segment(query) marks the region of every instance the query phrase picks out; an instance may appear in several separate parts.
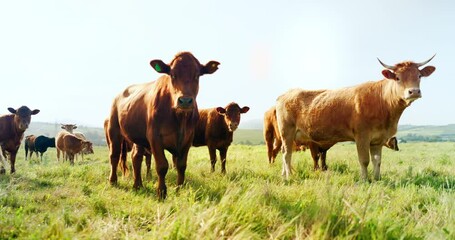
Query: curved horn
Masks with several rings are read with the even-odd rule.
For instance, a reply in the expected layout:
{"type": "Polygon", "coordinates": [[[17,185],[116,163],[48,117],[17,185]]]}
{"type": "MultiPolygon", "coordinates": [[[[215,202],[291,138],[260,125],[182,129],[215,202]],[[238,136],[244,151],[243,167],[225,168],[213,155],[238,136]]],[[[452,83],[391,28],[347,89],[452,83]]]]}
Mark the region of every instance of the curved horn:
{"type": "Polygon", "coordinates": [[[416,63],[417,66],[420,67],[426,64],[432,60],[435,56],[437,54],[434,54],[431,58],[426,61],[425,61],[421,63],[416,63]]]}
{"type": "Polygon", "coordinates": [[[391,66],[384,63],[378,58],[377,58],[380,63],[384,68],[392,70],[395,70],[396,67],[395,66],[391,66]]]}

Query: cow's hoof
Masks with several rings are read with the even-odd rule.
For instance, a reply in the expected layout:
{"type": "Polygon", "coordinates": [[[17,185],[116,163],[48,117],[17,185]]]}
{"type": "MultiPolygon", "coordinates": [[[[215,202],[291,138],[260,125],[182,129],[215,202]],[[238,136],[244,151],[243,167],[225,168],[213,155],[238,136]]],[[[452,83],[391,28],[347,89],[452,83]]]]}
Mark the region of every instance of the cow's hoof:
{"type": "Polygon", "coordinates": [[[0,174],[6,174],[6,170],[3,168],[1,169],[0,170],[0,174]]]}

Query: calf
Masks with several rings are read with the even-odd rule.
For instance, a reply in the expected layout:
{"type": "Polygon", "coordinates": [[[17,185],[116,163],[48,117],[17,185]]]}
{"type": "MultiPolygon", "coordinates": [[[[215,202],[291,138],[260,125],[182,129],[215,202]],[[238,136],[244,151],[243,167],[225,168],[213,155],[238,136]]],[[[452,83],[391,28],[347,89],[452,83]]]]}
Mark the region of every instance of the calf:
{"type": "MultiPolygon", "coordinates": [[[[84,154],[93,154],[94,152],[92,148],[84,148],[80,153],[82,160],[84,160],[84,154]]],[[[79,138],[83,140],[87,140],[87,139],[83,133],[79,132],[73,132],[74,135],[79,138]]],[[[76,154],[76,158],[77,160],[77,156],[76,154]]],[[[91,144],[90,146],[92,146],[91,144]]]]}
{"type": "Polygon", "coordinates": [[[249,107],[246,106],[242,108],[236,103],[232,102],[224,108],[220,107],[207,109],[203,109],[199,111],[199,120],[196,127],[195,135],[193,141],[193,146],[199,147],[200,146],[206,146],[208,147],[211,163],[211,169],[214,173],[217,159],[216,154],[216,150],[219,151],[221,163],[221,173],[227,173],[225,168],[227,151],[233,140],[233,133],[237,128],[240,122],[240,115],[249,111],[249,107]]]}
{"type": "Polygon", "coordinates": [[[18,109],[8,108],[10,114],[0,116],[0,145],[2,149],[2,154],[0,154],[0,164],[2,164],[0,170],[0,174],[4,173],[6,172],[4,166],[7,165],[5,158],[3,155],[3,151],[9,152],[9,158],[11,165],[11,173],[15,173],[15,163],[17,152],[18,150],[25,131],[28,127],[31,121],[31,116],[38,114],[40,110],[36,109],[31,111],[27,106],[22,106],[18,109]]]}
{"type": "Polygon", "coordinates": [[[51,147],[55,148],[55,138],[51,138],[41,135],[35,138],[35,151],[40,153],[40,158],[42,162],[43,153],[46,152],[49,147],[51,147]]]}
{"type": "Polygon", "coordinates": [[[75,154],[77,154],[81,152],[84,148],[91,149],[92,147],[92,143],[88,141],[78,138],[72,134],[67,133],[63,135],[61,143],[62,143],[61,148],[66,154],[69,160],[71,165],[74,165],[74,160],[75,154]]]}
{"type": "Polygon", "coordinates": [[[74,124],[61,124],[61,129],[64,129],[57,133],[57,134],[55,138],[55,143],[57,155],[57,160],[60,161],[60,152],[62,152],[63,157],[65,160],[65,153],[63,150],[63,137],[67,134],[72,134],[74,129],[75,129],[78,127],[74,124]]]}
{"type": "Polygon", "coordinates": [[[367,82],[356,86],[333,90],[327,90],[322,93],[299,89],[290,90],[277,99],[276,112],[279,130],[283,143],[283,169],[282,174],[288,178],[291,171],[292,144],[296,140],[303,142],[310,141],[326,150],[338,142],[347,141],[355,141],[361,170],[361,179],[368,180],[367,168],[371,157],[373,164],[374,180],[380,179],[380,169],[382,153],[382,146],[392,137],[396,134],[398,122],[404,110],[414,101],[421,97],[420,82],[421,78],[430,76],[436,69],[432,65],[418,69],[429,62],[432,58],[423,63],[416,63],[408,61],[390,66],[378,61],[386,68],[381,72],[385,79],[374,82],[367,82]]]}
{"type": "Polygon", "coordinates": [[[35,142],[36,136],[34,135],[29,135],[25,137],[24,145],[25,153],[25,160],[27,160],[28,155],[28,151],[30,151],[30,154],[29,158],[31,159],[32,156],[35,151],[37,157],[38,157],[38,153],[35,149],[35,142]]]}

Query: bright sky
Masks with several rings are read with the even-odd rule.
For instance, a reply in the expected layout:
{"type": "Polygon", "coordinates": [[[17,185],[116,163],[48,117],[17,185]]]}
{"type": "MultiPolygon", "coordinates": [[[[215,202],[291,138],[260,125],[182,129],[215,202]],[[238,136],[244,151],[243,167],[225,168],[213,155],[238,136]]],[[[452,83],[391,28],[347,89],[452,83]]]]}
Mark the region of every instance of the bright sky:
{"type": "Polygon", "coordinates": [[[402,115],[400,124],[437,125],[455,123],[454,93],[455,80],[450,77],[450,69],[455,68],[455,1],[392,0],[370,1],[317,1],[297,0],[293,1],[243,0],[220,1],[206,0],[178,1],[70,0],[16,0],[0,2],[0,80],[2,84],[0,114],[8,114],[7,107],[17,108],[22,105],[42,110],[32,121],[80,124],[101,127],[105,118],[109,115],[111,103],[115,95],[131,84],[152,81],[160,76],[148,65],[151,59],[161,59],[168,64],[178,51],[191,51],[203,64],[213,59],[221,63],[217,73],[201,76],[198,100],[199,108],[224,106],[233,101],[252,109],[242,117],[242,122],[261,119],[265,111],[274,104],[277,96],[291,88],[319,89],[352,86],[366,81],[382,79],[382,67],[375,57],[390,65],[406,60],[421,62],[437,54],[430,64],[436,67],[435,73],[421,82],[423,98],[416,101],[402,115]]]}

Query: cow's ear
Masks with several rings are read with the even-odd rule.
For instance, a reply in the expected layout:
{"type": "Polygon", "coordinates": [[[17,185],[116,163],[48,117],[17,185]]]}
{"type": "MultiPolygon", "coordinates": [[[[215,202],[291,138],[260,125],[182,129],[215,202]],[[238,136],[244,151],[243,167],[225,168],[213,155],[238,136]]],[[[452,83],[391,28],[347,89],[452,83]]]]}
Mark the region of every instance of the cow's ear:
{"type": "Polygon", "coordinates": [[[391,79],[396,80],[396,77],[395,73],[392,72],[392,71],[384,69],[382,72],[383,76],[388,79],[391,79]]]}
{"type": "Polygon", "coordinates": [[[220,115],[224,115],[226,112],[226,110],[225,109],[221,107],[217,107],[216,110],[220,115]]]}
{"type": "Polygon", "coordinates": [[[165,64],[162,60],[152,60],[150,63],[153,69],[159,73],[169,74],[170,73],[170,69],[169,65],[165,64]]]}
{"type": "Polygon", "coordinates": [[[74,125],[73,129],[76,129],[77,127],[78,126],[74,125]]]}
{"type": "Polygon", "coordinates": [[[248,112],[250,108],[248,106],[244,106],[241,110],[241,111],[239,112],[244,113],[248,112]]]}
{"type": "Polygon", "coordinates": [[[31,112],[31,115],[35,115],[39,113],[41,111],[37,109],[34,110],[31,112]]]}
{"type": "Polygon", "coordinates": [[[206,64],[207,65],[202,65],[200,75],[209,74],[211,74],[215,72],[218,68],[218,66],[220,63],[216,61],[211,61],[206,64]]]}
{"type": "Polygon", "coordinates": [[[14,114],[16,113],[16,110],[10,107],[9,106],[8,111],[14,114]]]}
{"type": "Polygon", "coordinates": [[[435,67],[433,66],[427,66],[421,70],[420,71],[420,72],[423,77],[427,77],[431,75],[435,70],[435,67]]]}

